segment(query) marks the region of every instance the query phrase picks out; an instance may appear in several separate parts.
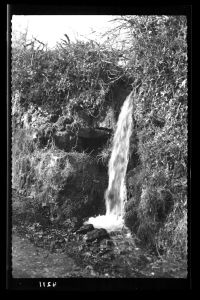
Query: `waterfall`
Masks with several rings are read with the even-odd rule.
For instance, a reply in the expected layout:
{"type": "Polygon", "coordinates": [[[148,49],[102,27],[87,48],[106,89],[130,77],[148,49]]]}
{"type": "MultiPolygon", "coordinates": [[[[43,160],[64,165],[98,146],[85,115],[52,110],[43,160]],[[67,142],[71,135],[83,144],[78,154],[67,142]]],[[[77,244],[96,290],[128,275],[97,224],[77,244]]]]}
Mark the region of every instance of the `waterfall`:
{"type": "Polygon", "coordinates": [[[126,201],[126,188],[125,179],[129,156],[129,152],[130,138],[132,132],[133,122],[132,118],[133,102],[133,92],[131,92],[124,102],[119,115],[117,124],[116,129],[114,134],[111,157],[110,157],[108,169],[109,180],[108,187],[105,194],[106,215],[99,216],[95,217],[91,217],[86,223],[89,224],[93,224],[97,228],[104,228],[109,231],[112,231],[121,229],[123,225],[124,205],[126,201]]]}

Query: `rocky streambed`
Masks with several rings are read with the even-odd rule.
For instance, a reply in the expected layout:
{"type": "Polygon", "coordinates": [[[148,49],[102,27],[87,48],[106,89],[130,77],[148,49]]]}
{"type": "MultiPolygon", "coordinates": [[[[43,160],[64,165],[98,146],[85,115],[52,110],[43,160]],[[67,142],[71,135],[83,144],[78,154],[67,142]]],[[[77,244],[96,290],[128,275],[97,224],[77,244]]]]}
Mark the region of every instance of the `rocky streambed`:
{"type": "Polygon", "coordinates": [[[187,267],[186,262],[181,262],[160,258],[150,251],[145,250],[138,246],[137,238],[129,233],[125,227],[123,230],[109,233],[103,229],[96,229],[90,224],[84,225],[80,227],[75,224],[69,228],[69,222],[60,228],[48,227],[44,228],[38,222],[31,225],[13,226],[12,253],[13,278],[54,278],[79,277],[86,278],[90,277],[103,278],[186,278],[187,274],[187,267]]]}

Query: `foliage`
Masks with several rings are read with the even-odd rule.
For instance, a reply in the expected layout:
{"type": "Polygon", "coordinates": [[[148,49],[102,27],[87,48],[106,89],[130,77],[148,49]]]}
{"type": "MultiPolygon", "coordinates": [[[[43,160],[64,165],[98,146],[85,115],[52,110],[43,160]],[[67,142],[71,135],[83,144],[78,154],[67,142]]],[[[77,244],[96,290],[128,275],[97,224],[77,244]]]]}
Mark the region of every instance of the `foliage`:
{"type": "Polygon", "coordinates": [[[104,166],[108,166],[109,159],[111,154],[112,149],[112,145],[113,135],[107,142],[103,149],[102,150],[98,155],[97,153],[97,161],[102,163],[104,166]]]}
{"type": "MultiPolygon", "coordinates": [[[[165,219],[172,209],[165,210],[165,206],[171,207],[173,202],[174,206],[181,207],[186,200],[187,178],[187,46],[186,35],[187,29],[186,18],[183,16],[126,16],[121,19],[121,27],[129,31],[129,57],[127,65],[130,73],[136,78],[135,85],[136,95],[134,100],[135,106],[134,112],[138,141],[138,147],[137,151],[139,155],[141,167],[144,173],[143,182],[140,182],[140,190],[145,191],[145,197],[141,196],[140,200],[135,208],[129,211],[129,216],[132,212],[134,222],[136,213],[139,223],[139,229],[145,227],[141,232],[148,232],[154,242],[162,223],[166,221],[165,225],[162,231],[166,239],[170,221],[165,219]]],[[[182,222],[181,228],[185,228],[183,224],[186,221],[176,214],[176,218],[173,210],[171,214],[175,228],[180,228],[179,222],[182,222]]],[[[159,239],[162,240],[161,230],[159,234],[159,239]]],[[[137,195],[132,190],[132,197],[137,195]]],[[[173,241],[179,242],[174,236],[173,241]]],[[[132,177],[133,182],[132,187],[136,180],[132,177]]],[[[184,208],[182,213],[187,213],[184,208]]],[[[171,231],[172,236],[176,232],[171,231]]]]}
{"type": "Polygon", "coordinates": [[[174,205],[173,211],[169,214],[167,221],[163,227],[160,230],[157,236],[157,240],[158,248],[162,250],[165,250],[165,255],[168,257],[179,257],[183,259],[187,260],[188,249],[187,248],[187,238],[188,240],[187,233],[187,228],[188,224],[187,219],[187,211],[183,204],[176,203],[175,207],[174,205]]]}
{"type": "Polygon", "coordinates": [[[69,109],[74,117],[75,112],[82,111],[86,111],[91,121],[102,117],[106,110],[107,104],[106,96],[110,87],[118,80],[124,76],[124,70],[118,66],[118,51],[110,51],[103,46],[98,45],[91,41],[86,43],[80,41],[70,44],[67,43],[59,44],[55,50],[49,50],[45,48],[38,48],[38,41],[33,41],[27,45],[22,39],[22,45],[14,45],[12,51],[12,85],[13,97],[18,91],[20,95],[20,102],[21,106],[27,108],[30,104],[47,109],[54,112],[61,112],[69,109]]]}
{"type": "MultiPolygon", "coordinates": [[[[126,42],[120,50],[112,47],[112,42],[99,45],[93,42],[60,43],[56,49],[48,50],[35,39],[27,45],[26,37],[22,37],[21,41],[13,46],[12,60],[13,122],[13,186],[19,190],[31,194],[37,199],[35,203],[49,207],[53,219],[60,214],[69,217],[76,215],[83,217],[97,214],[103,210],[101,204],[96,205],[95,198],[99,204],[103,199],[103,193],[106,188],[106,179],[98,174],[95,161],[87,154],[74,152],[70,147],[69,153],[56,150],[53,140],[54,131],[64,132],[68,128],[76,130],[80,127],[94,126],[98,122],[104,122],[105,126],[114,128],[116,119],[131,82],[135,91],[133,116],[134,120],[134,131],[131,138],[130,157],[127,175],[127,189],[128,199],[125,210],[125,223],[140,238],[143,243],[171,255],[186,257],[187,249],[187,142],[188,138],[187,119],[187,98],[188,94],[187,81],[187,20],[185,16],[123,16],[117,18],[119,30],[127,31],[126,42]],[[35,130],[49,143],[43,142],[38,138],[34,139],[35,130]],[[119,67],[119,59],[124,61],[119,67]],[[122,88],[124,81],[129,82],[122,88]]],[[[111,150],[110,140],[97,158],[107,165],[111,150]]]]}
{"type": "Polygon", "coordinates": [[[106,186],[105,176],[100,175],[97,165],[90,155],[85,153],[71,152],[66,153],[53,147],[47,148],[35,148],[30,150],[28,146],[32,145],[27,131],[25,136],[23,130],[20,136],[24,138],[18,140],[21,142],[15,144],[13,164],[13,187],[17,192],[26,197],[22,206],[22,212],[27,213],[26,208],[33,211],[35,215],[40,215],[41,211],[46,211],[46,216],[51,222],[63,221],[67,218],[75,216],[81,218],[89,217],[104,210],[104,204],[103,197],[106,186]],[[101,185],[97,184],[101,181],[101,185]]]}

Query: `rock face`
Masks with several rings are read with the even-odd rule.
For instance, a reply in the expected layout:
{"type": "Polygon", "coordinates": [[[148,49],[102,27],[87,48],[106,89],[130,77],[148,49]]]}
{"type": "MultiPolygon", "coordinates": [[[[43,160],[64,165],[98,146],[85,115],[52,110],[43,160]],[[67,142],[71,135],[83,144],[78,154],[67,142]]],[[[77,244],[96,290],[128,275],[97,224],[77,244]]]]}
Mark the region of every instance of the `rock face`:
{"type": "Polygon", "coordinates": [[[71,150],[71,148],[75,145],[75,141],[76,141],[74,133],[69,131],[58,131],[54,134],[54,138],[55,144],[59,149],[66,151],[66,152],[71,150]]]}
{"type": "Polygon", "coordinates": [[[100,147],[103,147],[109,138],[110,138],[112,131],[111,129],[103,128],[81,128],[77,131],[77,135],[76,137],[76,132],[74,132],[70,125],[66,125],[65,129],[63,130],[57,130],[53,135],[55,144],[58,148],[67,152],[71,150],[73,147],[80,151],[87,150],[90,152],[100,147]]]}
{"type": "Polygon", "coordinates": [[[112,130],[107,128],[91,128],[87,127],[89,128],[80,128],[78,134],[79,137],[86,138],[98,138],[107,136],[109,137],[112,132],[112,130]]]}
{"type": "Polygon", "coordinates": [[[104,239],[108,239],[110,238],[108,233],[105,229],[101,228],[99,229],[95,229],[87,233],[85,239],[86,242],[91,242],[97,240],[95,241],[100,241],[104,239]]]}
{"type": "Polygon", "coordinates": [[[90,231],[93,231],[94,230],[94,226],[91,224],[87,224],[82,226],[75,232],[78,234],[85,234],[90,231]]]}
{"type": "Polygon", "coordinates": [[[97,153],[103,149],[101,148],[103,148],[110,137],[112,132],[112,130],[107,128],[80,128],[78,134],[77,145],[78,149],[83,150],[89,153],[93,152],[93,154],[97,153]]]}

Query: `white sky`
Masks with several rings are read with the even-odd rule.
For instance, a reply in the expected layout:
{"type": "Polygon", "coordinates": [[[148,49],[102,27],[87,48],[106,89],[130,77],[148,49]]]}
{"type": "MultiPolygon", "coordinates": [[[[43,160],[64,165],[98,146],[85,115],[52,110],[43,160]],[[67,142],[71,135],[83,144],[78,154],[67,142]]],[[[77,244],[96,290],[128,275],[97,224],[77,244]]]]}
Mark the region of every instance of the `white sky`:
{"type": "Polygon", "coordinates": [[[17,32],[24,32],[24,31],[28,25],[28,38],[31,38],[33,36],[37,38],[41,41],[47,43],[49,47],[54,47],[57,41],[64,37],[64,32],[68,35],[71,41],[87,39],[87,38],[96,39],[99,43],[100,41],[99,35],[92,34],[93,29],[94,30],[101,34],[112,27],[113,27],[113,22],[107,22],[112,19],[116,16],[108,15],[47,15],[33,16],[14,15],[12,19],[12,33],[17,34],[17,32]]]}

